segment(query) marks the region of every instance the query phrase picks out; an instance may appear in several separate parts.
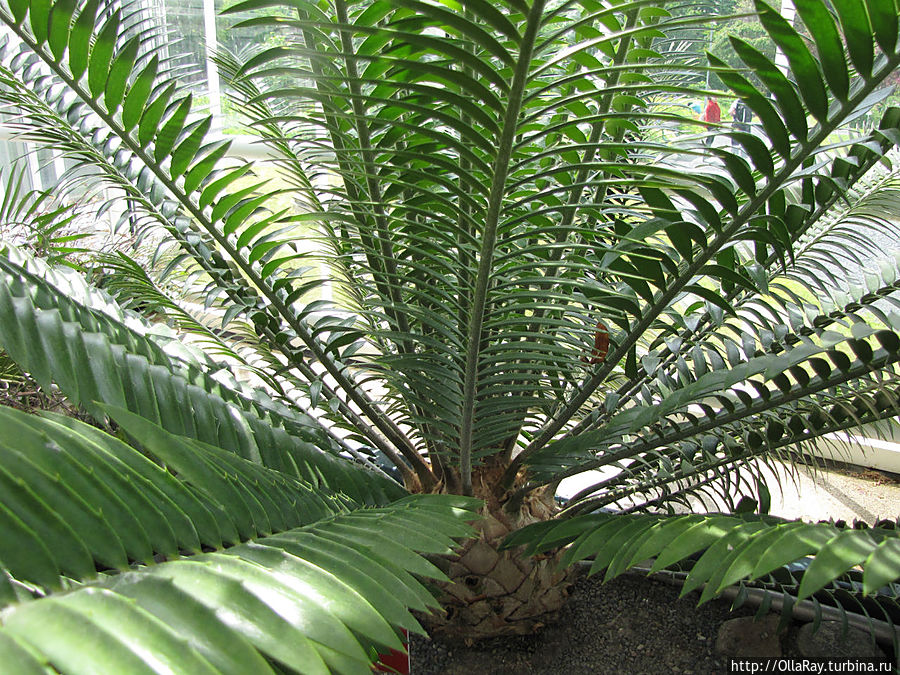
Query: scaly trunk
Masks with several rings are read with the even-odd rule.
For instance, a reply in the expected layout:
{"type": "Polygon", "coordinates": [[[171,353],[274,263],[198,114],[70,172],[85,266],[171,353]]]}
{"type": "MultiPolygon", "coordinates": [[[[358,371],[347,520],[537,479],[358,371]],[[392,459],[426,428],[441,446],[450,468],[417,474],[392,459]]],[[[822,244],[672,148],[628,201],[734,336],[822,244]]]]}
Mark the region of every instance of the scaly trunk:
{"type": "Polygon", "coordinates": [[[441,600],[445,615],[426,618],[426,625],[431,635],[470,640],[506,635],[529,634],[552,620],[567,598],[574,576],[574,569],[557,570],[559,555],[523,557],[520,549],[498,551],[499,545],[508,534],[528,524],[549,518],[556,509],[552,494],[533,494],[524,500],[517,513],[511,514],[504,509],[493,494],[503,468],[487,466],[473,471],[473,487],[476,496],[485,500],[482,520],[474,524],[480,536],[466,542],[457,555],[432,560],[451,580],[441,585],[443,592],[441,600]]]}

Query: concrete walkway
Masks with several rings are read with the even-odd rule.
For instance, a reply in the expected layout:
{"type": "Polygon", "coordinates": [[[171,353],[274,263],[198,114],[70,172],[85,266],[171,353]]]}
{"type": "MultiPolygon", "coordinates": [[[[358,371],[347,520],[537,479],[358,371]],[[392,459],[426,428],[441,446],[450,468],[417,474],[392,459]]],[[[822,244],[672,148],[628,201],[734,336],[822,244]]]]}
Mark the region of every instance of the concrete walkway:
{"type": "Polygon", "coordinates": [[[900,516],[900,482],[891,475],[868,469],[854,469],[828,470],[802,466],[796,469],[793,479],[781,480],[781,490],[772,480],[768,485],[772,493],[771,514],[790,518],[800,518],[810,521],[840,519],[850,523],[855,519],[860,519],[870,524],[880,519],[894,520],[900,516]]]}
{"type": "MultiPolygon", "coordinates": [[[[888,474],[865,468],[829,469],[807,466],[796,466],[792,472],[782,465],[778,481],[770,468],[763,469],[768,478],[767,484],[771,494],[771,514],[793,519],[799,518],[808,521],[833,520],[845,520],[848,524],[858,519],[870,524],[880,519],[896,520],[900,515],[900,483],[895,474],[888,474]]],[[[568,498],[605,476],[599,472],[591,471],[567,479],[561,483],[557,495],[568,498]]],[[[701,512],[709,509],[698,504],[697,510],[701,512]]]]}

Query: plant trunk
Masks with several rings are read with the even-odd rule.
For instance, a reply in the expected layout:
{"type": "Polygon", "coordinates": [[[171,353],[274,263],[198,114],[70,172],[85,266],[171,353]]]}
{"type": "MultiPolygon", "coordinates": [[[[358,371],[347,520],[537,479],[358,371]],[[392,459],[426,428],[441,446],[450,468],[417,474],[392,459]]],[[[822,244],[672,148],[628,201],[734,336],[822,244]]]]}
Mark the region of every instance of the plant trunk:
{"type": "Polygon", "coordinates": [[[558,570],[559,554],[523,557],[521,548],[499,551],[498,547],[508,534],[530,523],[548,519],[556,509],[552,494],[533,494],[525,499],[516,513],[511,514],[502,507],[493,492],[503,469],[489,466],[477,469],[473,476],[473,486],[476,496],[485,500],[482,520],[474,524],[480,535],[467,541],[457,555],[432,560],[451,580],[441,585],[444,615],[425,618],[425,624],[431,635],[471,641],[495,636],[530,634],[552,620],[567,598],[575,575],[574,568],[558,570]]]}

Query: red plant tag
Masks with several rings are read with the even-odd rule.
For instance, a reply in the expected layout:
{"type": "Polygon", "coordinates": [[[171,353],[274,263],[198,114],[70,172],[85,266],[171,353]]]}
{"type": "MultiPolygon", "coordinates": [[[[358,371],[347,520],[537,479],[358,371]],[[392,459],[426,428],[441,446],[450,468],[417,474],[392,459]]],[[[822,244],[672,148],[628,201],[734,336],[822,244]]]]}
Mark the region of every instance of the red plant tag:
{"type": "Polygon", "coordinates": [[[607,326],[601,322],[597,322],[595,329],[594,346],[591,352],[591,357],[582,356],[581,361],[594,365],[602,363],[605,359],[609,348],[609,334],[607,326]]]}
{"type": "Polygon", "coordinates": [[[375,667],[375,673],[393,673],[401,675],[409,675],[410,671],[410,665],[408,635],[406,630],[402,629],[404,640],[404,646],[407,651],[406,653],[398,650],[393,650],[388,654],[380,654],[375,667]]]}

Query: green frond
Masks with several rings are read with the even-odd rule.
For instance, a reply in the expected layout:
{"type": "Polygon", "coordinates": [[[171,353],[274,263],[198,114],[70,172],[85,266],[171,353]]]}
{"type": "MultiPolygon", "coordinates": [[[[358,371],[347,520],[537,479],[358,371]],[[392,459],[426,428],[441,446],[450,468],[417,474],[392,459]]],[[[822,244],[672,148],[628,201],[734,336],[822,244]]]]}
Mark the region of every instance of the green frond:
{"type": "Polygon", "coordinates": [[[417,554],[449,552],[456,538],[467,536],[475,502],[456,498],[412,497],[372,510],[361,509],[346,497],[334,495],[211,446],[175,437],[134,414],[110,409],[111,414],[141,445],[142,453],[93,427],[61,417],[40,418],[0,407],[0,480],[5,486],[0,507],[0,599],[4,607],[0,638],[0,661],[9,672],[27,672],[49,662],[63,672],[76,664],[93,671],[146,669],[148,656],[181,672],[270,672],[267,661],[305,672],[362,672],[380,649],[402,648],[397,629],[423,631],[409,610],[430,611],[437,604],[416,578],[442,578],[442,574],[417,554]]]}
{"type": "MultiPolygon", "coordinates": [[[[3,348],[46,389],[54,382],[74,402],[82,405],[99,419],[105,418],[99,403],[125,408],[164,426],[167,430],[227,449],[243,457],[319,484],[331,485],[359,498],[362,503],[382,503],[387,495],[395,497],[403,492],[399,486],[376,474],[360,466],[328,454],[331,442],[322,434],[315,419],[303,416],[277,403],[260,390],[231,389],[205,372],[204,363],[191,364],[169,356],[161,345],[118,320],[83,305],[73,298],[73,290],[82,292],[92,307],[115,305],[75,277],[68,285],[69,294],[7,259],[0,259],[3,276],[0,292],[3,318],[0,339],[3,348]],[[358,471],[367,479],[352,477],[358,471]]],[[[178,344],[175,340],[167,342],[170,349],[178,344]]],[[[65,284],[67,280],[58,275],[55,280],[65,284]]]]}
{"type": "MultiPolygon", "coordinates": [[[[296,276],[290,268],[278,275],[272,259],[283,260],[285,252],[296,251],[291,236],[293,229],[279,222],[284,213],[270,213],[262,207],[272,194],[257,192],[260,185],[231,192],[227,188],[248,170],[222,162],[224,144],[205,142],[211,120],[191,116],[191,95],[180,91],[170,75],[149,66],[139,72],[128,45],[132,44],[115,13],[101,25],[92,26],[88,11],[83,29],[96,34],[96,43],[87,56],[87,76],[61,54],[46,47],[43,36],[14,21],[6,21],[19,38],[76,97],[59,96],[59,90],[47,87],[48,77],[38,78],[40,87],[31,82],[40,71],[13,57],[9,65],[40,96],[65,109],[66,122],[56,125],[77,136],[98,128],[102,153],[114,146],[123,151],[115,155],[124,168],[109,172],[120,182],[133,182],[130,192],[141,193],[149,186],[158,187],[158,195],[150,194],[153,218],[161,208],[166,227],[212,278],[218,293],[226,298],[296,365],[308,382],[317,379],[294,344],[298,339],[350,395],[352,402],[395,447],[399,447],[415,465],[417,459],[406,437],[352,383],[352,377],[315,338],[291,306],[300,299],[296,276]],[[93,96],[97,87],[122,86],[123,90],[144,92],[144,80],[154,82],[136,126],[129,124],[118,96],[93,96]],[[68,117],[77,121],[81,127],[72,130],[68,117]]],[[[372,427],[360,429],[376,447],[384,442],[372,427]]],[[[427,483],[427,470],[421,461],[417,467],[427,483]]],[[[39,138],[46,132],[32,124],[32,132],[39,138]]],[[[142,207],[149,200],[139,199],[142,207]]]]}
{"type": "MultiPolygon", "coordinates": [[[[535,481],[548,482],[630,458],[643,457],[645,453],[669,446],[689,438],[727,428],[729,424],[760,415],[766,426],[757,429],[747,428],[738,435],[751,452],[766,441],[776,442],[790,431],[782,422],[770,423],[763,413],[779,409],[787,416],[792,403],[864,378],[869,373],[890,371],[898,360],[900,342],[895,332],[859,329],[850,339],[832,331],[823,331],[818,343],[808,339],[768,354],[756,355],[728,366],[720,359],[720,367],[703,374],[688,384],[668,390],[641,405],[628,407],[613,414],[601,428],[564,438],[531,455],[523,464],[531,466],[535,481]],[[630,443],[621,439],[636,436],[630,443]]],[[[823,424],[799,418],[796,433],[815,437],[823,424]]],[[[895,414],[892,405],[881,408],[889,415],[895,414]]]]}
{"type": "MultiPolygon", "coordinates": [[[[238,328],[235,321],[224,324],[218,316],[215,320],[202,309],[210,309],[199,304],[192,313],[187,307],[186,298],[199,296],[206,288],[198,284],[191,284],[192,276],[187,269],[181,269],[173,280],[170,265],[166,266],[169,272],[154,270],[152,275],[140,262],[119,250],[113,253],[99,253],[94,256],[94,275],[99,277],[103,290],[111,294],[120,306],[156,320],[162,319],[182,335],[190,335],[195,346],[202,346],[205,354],[235,363],[251,372],[273,388],[278,388],[279,384],[262,369],[253,365],[245,356],[239,339],[233,344],[223,338],[223,333],[234,334],[238,328]],[[181,286],[176,292],[175,285],[181,286]]],[[[255,339],[252,344],[259,351],[263,351],[255,339]]]]}
{"type": "MultiPolygon", "coordinates": [[[[452,423],[441,431],[451,449],[459,444],[464,468],[468,452],[487,453],[542,417],[525,411],[553,409],[554,403],[526,383],[562,376],[567,404],[528,449],[547,443],[591,396],[616,363],[637,346],[635,340],[669,310],[670,303],[693,298],[723,310],[731,305],[726,295],[735,284],[754,291],[760,287],[753,276],[719,259],[738,242],[751,242],[756,257],[784,259],[803,226],[782,224],[804,212],[773,210],[803,172],[817,180],[797,159],[813,151],[868,98],[888,70],[872,71],[854,89],[822,74],[839,62],[832,33],[818,35],[824,66],[797,46],[796,34],[766,15],[763,25],[793,50],[793,59],[843,106],[813,129],[796,122],[797,106],[822,106],[815,83],[795,91],[761,55],[740,51],[748,68],[765,73],[773,104],[737,71],[720,64],[722,78],[759,113],[783,158],[774,160],[757,140],[738,137],[750,161],[722,149],[715,153],[725,173],[693,175],[655,160],[666,152],[699,153],[700,149],[643,142],[626,124],[646,117],[644,96],[677,90],[653,81],[661,63],[639,60],[630,69],[649,78],[640,85],[618,80],[628,48],[641,49],[651,35],[666,28],[665,17],[645,27],[636,5],[604,11],[612,32],[568,45],[549,61],[524,51],[528,17],[519,16],[518,41],[502,47],[530,70],[521,84],[522,102],[514,100],[515,70],[499,102],[484,92],[498,83],[495,59],[506,37],[488,45],[482,35],[497,27],[477,10],[453,23],[453,39],[471,40],[465,55],[447,39],[408,31],[402,19],[384,13],[376,30],[356,8],[332,25],[315,15],[271,22],[297,38],[290,45],[264,50],[247,60],[240,75],[257,80],[263,92],[253,102],[287,110],[297,100],[320,102],[321,147],[333,147],[326,166],[341,174],[345,193],[334,209],[353,203],[352,221],[331,229],[333,241],[356,248],[356,256],[341,255],[349,277],[360,273],[373,280],[366,311],[378,332],[371,339],[387,352],[373,369],[388,381],[408,422],[421,427],[425,420],[414,409],[435,410],[452,423]],[[622,330],[607,366],[578,390],[571,356],[584,354],[591,314],[616,321],[622,330]],[[502,156],[502,129],[511,115],[519,120],[511,157],[502,156]],[[672,198],[696,206],[689,219],[668,217],[672,198]],[[453,360],[459,338],[451,326],[466,326],[467,361],[453,360]],[[492,235],[492,180],[505,201],[492,235]],[[583,307],[552,306],[551,291],[571,298],[574,290],[583,307]],[[264,89],[275,74],[313,84],[264,89]],[[467,439],[474,420],[491,420],[494,430],[477,423],[480,432],[470,451],[467,439]],[[772,205],[765,226],[753,216],[760,203],[772,205]],[[346,59],[351,34],[361,40],[352,62],[346,59]],[[461,382],[460,390],[435,391],[439,382],[461,382]],[[497,161],[508,162],[509,173],[497,184],[497,161]],[[443,77],[440,89],[426,84],[439,69],[443,77]],[[523,306],[539,308],[537,318],[522,317],[523,306]],[[491,288],[481,301],[478,288],[490,276],[491,288]],[[521,387],[523,396],[502,399],[501,394],[521,387]],[[609,291],[588,292],[586,278],[609,291]],[[482,104],[470,109],[456,104],[460,98],[482,104]],[[613,194],[624,201],[617,219],[613,194]],[[455,221],[457,234],[448,237],[448,221],[455,221]],[[697,273],[719,287],[697,283],[697,273]],[[452,61],[460,66],[437,68],[433,64],[452,61]],[[465,294],[474,304],[455,306],[465,294]],[[644,217],[637,227],[625,222],[644,217]]],[[[544,50],[560,44],[567,20],[584,26],[601,19],[561,11],[553,31],[534,39],[544,50]]],[[[834,163],[835,176],[849,167],[869,167],[879,154],[862,142],[854,163],[834,163]]],[[[836,194],[823,181],[814,196],[822,206],[836,194]]],[[[300,124],[300,118],[280,115],[280,122],[300,124]]]]}
{"type": "Polygon", "coordinates": [[[8,172],[0,171],[0,184],[4,190],[0,207],[0,237],[14,241],[54,265],[63,265],[80,269],[79,257],[90,251],[84,245],[91,235],[79,226],[79,209],[72,205],[63,203],[52,190],[27,190],[24,183],[28,169],[22,161],[12,164],[8,172]]]}
{"type": "Polygon", "coordinates": [[[522,529],[507,538],[504,547],[525,546],[528,553],[535,554],[567,545],[564,564],[592,557],[590,574],[605,572],[606,582],[634,566],[652,559],[651,572],[686,564],[689,571],[681,594],[701,589],[700,603],[708,601],[730,586],[742,581],[765,580],[790,564],[810,556],[814,557],[803,574],[795,599],[803,600],[826,588],[837,578],[858,566],[862,568],[862,595],[871,595],[898,579],[900,572],[888,560],[897,553],[897,531],[887,528],[843,529],[831,523],[808,523],[788,521],[768,516],[684,515],[676,516],[594,513],[558,522],[539,523],[522,529]]]}

